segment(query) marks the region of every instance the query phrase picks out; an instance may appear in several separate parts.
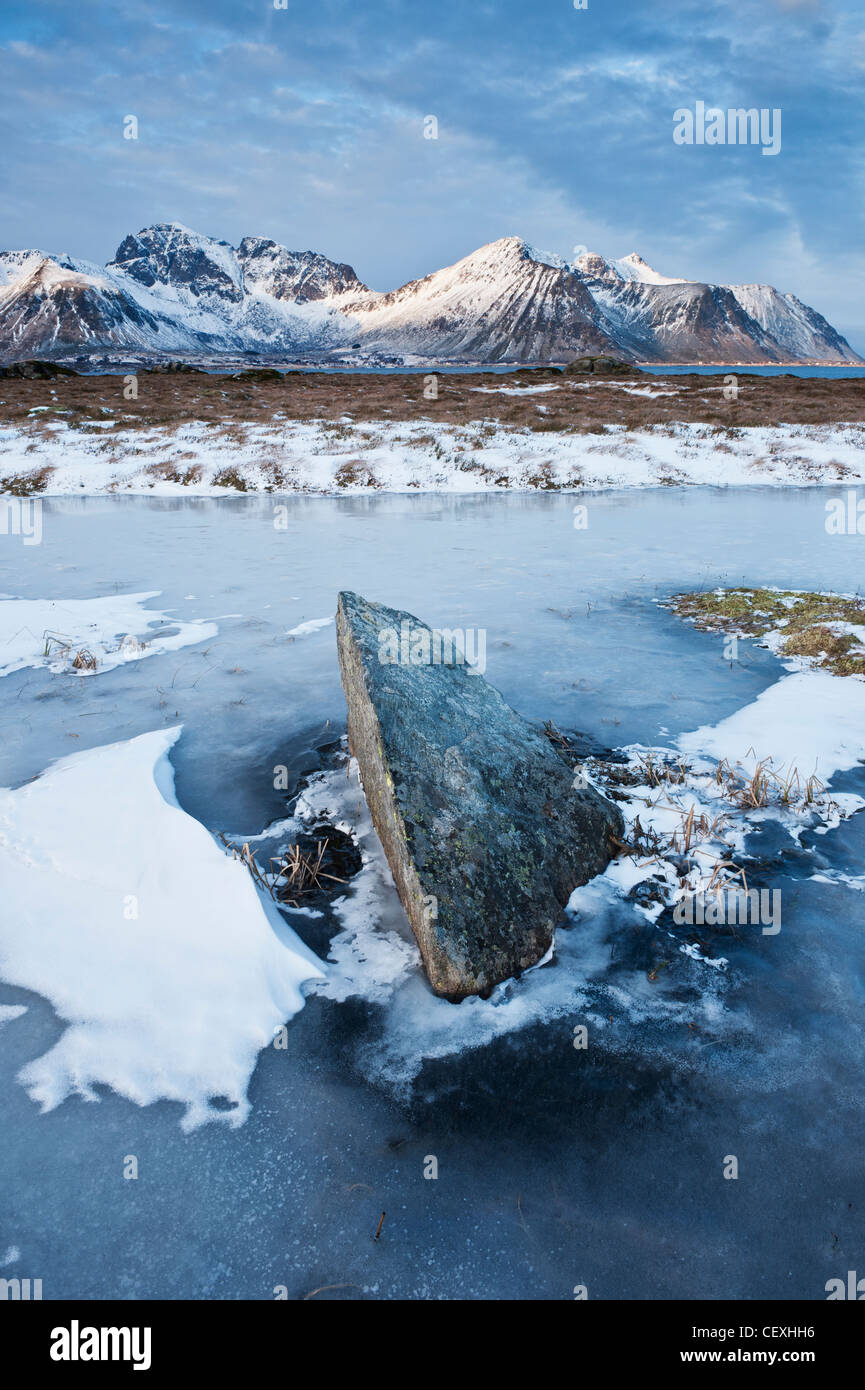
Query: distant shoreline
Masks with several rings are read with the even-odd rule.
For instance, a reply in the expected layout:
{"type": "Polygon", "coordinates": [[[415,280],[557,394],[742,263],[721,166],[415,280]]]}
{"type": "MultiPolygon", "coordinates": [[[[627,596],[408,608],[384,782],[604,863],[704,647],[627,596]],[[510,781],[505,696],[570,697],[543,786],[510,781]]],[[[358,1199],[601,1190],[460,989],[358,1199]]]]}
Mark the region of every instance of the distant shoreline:
{"type": "MultiPolygon", "coordinates": [[[[271,368],[282,373],[312,373],[342,375],[470,375],[488,373],[503,375],[521,372],[562,371],[569,363],[565,361],[497,362],[440,360],[395,362],[391,361],[302,359],[265,354],[118,354],[114,356],[87,357],[64,354],[42,354],[38,360],[69,367],[81,376],[118,376],[150,371],[164,371],[175,364],[178,372],[198,370],[212,376],[220,376],[257,368],[271,368]]],[[[835,377],[857,378],[865,373],[865,363],[800,361],[776,363],[720,362],[652,362],[644,360],[627,364],[637,371],[655,377],[669,373],[673,375],[710,375],[734,372],[741,375],[768,376],[790,375],[806,377],[830,373],[835,377]]],[[[0,357],[0,368],[13,366],[32,359],[21,357],[0,357]]]]}

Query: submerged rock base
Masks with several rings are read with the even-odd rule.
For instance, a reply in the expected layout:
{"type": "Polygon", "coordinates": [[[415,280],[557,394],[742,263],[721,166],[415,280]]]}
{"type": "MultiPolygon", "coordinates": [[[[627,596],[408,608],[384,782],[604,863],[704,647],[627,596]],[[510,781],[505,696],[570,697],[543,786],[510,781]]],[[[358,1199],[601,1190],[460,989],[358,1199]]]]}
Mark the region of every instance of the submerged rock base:
{"type": "Polygon", "coordinates": [[[336,639],[347,706],[349,745],[358,763],[370,811],[435,992],[454,1000],[491,991],[498,983],[539,962],[552,946],[555,923],[574,888],[603,871],[613,854],[611,836],[621,837],[624,827],[618,810],[591,787],[574,787],[574,775],[544,736],[534,730],[456,649],[412,615],[365,600],[352,592],[339,594],[336,639]]]}

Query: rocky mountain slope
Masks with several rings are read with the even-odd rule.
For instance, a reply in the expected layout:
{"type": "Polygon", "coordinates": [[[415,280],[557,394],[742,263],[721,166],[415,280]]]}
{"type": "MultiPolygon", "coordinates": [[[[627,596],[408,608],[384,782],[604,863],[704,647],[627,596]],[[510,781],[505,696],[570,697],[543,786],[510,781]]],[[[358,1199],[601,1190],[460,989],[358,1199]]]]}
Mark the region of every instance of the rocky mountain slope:
{"type": "Polygon", "coordinates": [[[798,360],[852,362],[862,361],[823,317],[790,294],[782,294],[769,285],[720,286],[659,275],[636,254],[611,262],[588,252],[575,262],[596,302],[603,311],[617,340],[646,361],[787,362],[798,360]]]}
{"type": "Polygon", "coordinates": [[[386,294],[370,294],[347,303],[345,311],[356,324],[356,338],[373,350],[481,361],[527,361],[564,360],[589,352],[612,352],[621,355],[617,341],[606,331],[600,312],[581,276],[567,265],[549,263],[518,237],[510,237],[491,243],[452,266],[386,294]]]}
{"type": "Polygon", "coordinates": [[[562,361],[598,351],[646,362],[861,362],[859,357],[823,317],[793,296],[763,285],[720,286],[660,275],[635,253],[615,262],[588,252],[571,264],[535,249],[519,237],[507,237],[484,246],[453,265],[387,293],[365,287],[351,267],[311,251],[295,252],[269,239],[247,236],[235,247],[176,224],[158,224],[126,237],[106,267],[33,249],[0,252],[0,359],[77,353],[211,354],[253,352],[303,358],[357,352],[432,361],[521,362],[562,361]]]}

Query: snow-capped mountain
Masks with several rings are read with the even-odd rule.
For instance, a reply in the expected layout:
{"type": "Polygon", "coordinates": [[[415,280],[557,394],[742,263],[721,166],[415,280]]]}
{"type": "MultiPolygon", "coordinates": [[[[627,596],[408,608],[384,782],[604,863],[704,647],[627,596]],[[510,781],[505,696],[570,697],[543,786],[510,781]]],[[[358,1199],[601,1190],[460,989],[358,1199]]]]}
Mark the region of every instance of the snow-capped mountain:
{"type": "Polygon", "coordinates": [[[149,347],[159,331],[158,319],[142,304],[142,297],[124,288],[98,267],[64,257],[50,258],[40,251],[0,252],[0,351],[11,357],[59,352],[71,348],[90,345],[149,347]]]}
{"type": "Polygon", "coordinates": [[[191,295],[199,302],[215,299],[237,304],[244,298],[243,277],[236,253],[228,243],[201,236],[186,228],[162,224],[142,230],[138,235],[125,238],[107,269],[130,277],[148,288],[166,286],[191,295]]]}
{"type": "Polygon", "coordinates": [[[484,361],[523,361],[562,360],[589,352],[618,352],[618,345],[602,325],[598,309],[581,276],[565,264],[544,258],[520,238],[510,237],[486,245],[457,263],[387,294],[369,293],[346,304],[344,312],[353,324],[353,337],[367,349],[414,355],[484,361]]]}
{"type": "Polygon", "coordinates": [[[265,352],[272,355],[313,356],[351,348],[370,353],[466,361],[565,361],[585,353],[606,352],[634,360],[692,362],[862,361],[825,319],[793,296],[762,285],[717,286],[659,274],[635,253],[615,261],[587,252],[571,264],[512,235],[488,244],[453,265],[389,292],[374,292],[360,281],[351,266],[311,251],[295,252],[269,239],[247,236],[235,247],[176,224],[158,224],[126,237],[106,267],[34,250],[0,252],[0,355],[5,359],[92,351],[173,354],[265,352]]]}
{"type": "Polygon", "coordinates": [[[83,349],[126,349],[144,353],[301,352],[325,350],[346,340],[346,324],[332,313],[340,285],[364,291],[352,270],[313,252],[293,253],[257,238],[246,238],[238,249],[175,224],[161,224],[124,239],[114,258],[104,268],[65,256],[49,256],[44,251],[0,252],[0,355],[21,357],[83,349]]]}
{"type": "Polygon", "coordinates": [[[594,253],[583,253],[575,263],[619,341],[645,360],[690,361],[785,362],[798,360],[852,362],[862,361],[824,317],[790,294],[783,294],[769,285],[716,285],[661,275],[635,253],[611,262],[594,253]]]}
{"type": "Polygon", "coordinates": [[[816,311],[803,303],[792,293],[781,293],[768,284],[730,285],[730,291],[748,315],[753,319],[792,356],[804,359],[827,357],[828,351],[833,349],[840,361],[856,360],[844,338],[816,311]]]}
{"type": "Polygon", "coordinates": [[[776,340],[745,311],[729,288],[694,282],[660,279],[624,278],[612,262],[598,275],[597,267],[585,268],[586,284],[617,342],[639,361],[776,363],[789,358],[776,340]]]}

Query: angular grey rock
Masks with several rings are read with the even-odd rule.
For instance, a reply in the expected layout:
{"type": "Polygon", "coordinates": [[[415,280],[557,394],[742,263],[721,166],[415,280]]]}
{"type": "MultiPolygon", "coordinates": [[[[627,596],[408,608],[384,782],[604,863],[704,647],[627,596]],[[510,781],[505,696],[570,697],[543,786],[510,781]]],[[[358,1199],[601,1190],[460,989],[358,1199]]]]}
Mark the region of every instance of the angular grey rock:
{"type": "Polygon", "coordinates": [[[506,704],[500,693],[449,648],[436,645],[436,631],[409,614],[342,592],[338,602],[337,639],[342,681],[348,707],[348,741],[358,764],[370,810],[435,992],[453,1000],[489,992],[500,982],[539,962],[551,947],[556,920],[574,888],[603,871],[613,854],[609,836],[623,834],[620,812],[593,789],[574,789],[574,774],[547,740],[506,704]]]}

